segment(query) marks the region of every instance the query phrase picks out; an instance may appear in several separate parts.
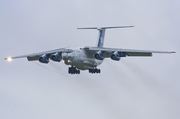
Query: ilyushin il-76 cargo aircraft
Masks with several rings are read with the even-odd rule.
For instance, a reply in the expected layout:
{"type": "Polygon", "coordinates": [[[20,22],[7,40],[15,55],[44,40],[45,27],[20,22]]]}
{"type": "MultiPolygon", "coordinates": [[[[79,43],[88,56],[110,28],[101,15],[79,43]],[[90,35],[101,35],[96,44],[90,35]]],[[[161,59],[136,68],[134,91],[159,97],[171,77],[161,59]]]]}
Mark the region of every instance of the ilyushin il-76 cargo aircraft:
{"type": "Polygon", "coordinates": [[[99,32],[98,42],[96,47],[80,47],[66,48],[62,48],[48,51],[31,54],[13,57],[9,57],[4,59],[10,61],[13,59],[22,58],[26,57],[28,61],[38,61],[41,63],[45,63],[45,64],[49,63],[50,60],[57,62],[59,62],[62,60],[66,65],[70,65],[68,72],[70,74],[80,74],[80,70],[89,70],[89,73],[93,73],[92,74],[101,72],[102,71],[96,67],[98,66],[103,62],[104,58],[110,58],[115,61],[118,61],[122,58],[120,57],[135,56],[152,56],[152,53],[176,53],[173,51],[158,51],[138,50],[127,49],[111,48],[107,48],[103,47],[104,42],[105,32],[106,29],[119,28],[123,28],[134,27],[132,26],[118,26],[114,27],[96,27],[80,28],[77,29],[97,29],[99,32]]]}

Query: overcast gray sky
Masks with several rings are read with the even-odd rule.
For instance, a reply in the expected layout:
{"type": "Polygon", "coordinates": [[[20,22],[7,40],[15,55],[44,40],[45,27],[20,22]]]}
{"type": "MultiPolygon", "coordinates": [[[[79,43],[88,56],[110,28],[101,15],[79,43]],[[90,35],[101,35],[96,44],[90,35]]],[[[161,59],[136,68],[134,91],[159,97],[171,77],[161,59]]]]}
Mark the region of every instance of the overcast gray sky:
{"type": "Polygon", "coordinates": [[[126,119],[180,119],[180,58],[179,54],[180,50],[179,43],[180,45],[180,18],[179,14],[180,8],[180,0],[125,0],[127,1],[115,0],[25,0],[0,0],[0,60],[0,119],[57,119],[117,119],[121,118],[126,119]],[[103,73],[94,75],[88,73],[88,71],[82,71],[80,75],[69,75],[67,72],[68,66],[62,63],[50,62],[48,65],[37,62],[28,62],[26,58],[14,60],[10,62],[3,60],[4,57],[21,55],[49,50],[70,46],[96,46],[98,32],[95,30],[77,30],[76,27],[113,26],[118,26],[120,25],[134,25],[134,28],[106,30],[104,47],[110,47],[132,49],[176,51],[176,54],[156,54],[152,57],[129,57],[123,58],[118,62],[107,59],[99,67],[103,73]]]}

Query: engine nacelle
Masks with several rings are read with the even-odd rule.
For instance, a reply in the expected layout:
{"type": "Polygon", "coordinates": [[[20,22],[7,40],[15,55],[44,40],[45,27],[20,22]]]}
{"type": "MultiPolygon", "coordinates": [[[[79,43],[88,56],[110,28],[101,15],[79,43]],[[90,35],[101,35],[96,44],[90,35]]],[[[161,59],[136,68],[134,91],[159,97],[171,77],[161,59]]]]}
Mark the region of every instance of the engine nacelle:
{"type": "Polygon", "coordinates": [[[99,60],[103,60],[104,58],[104,56],[99,52],[95,54],[94,57],[99,60]]]}
{"type": "Polygon", "coordinates": [[[54,61],[59,62],[61,61],[61,57],[56,53],[56,54],[51,55],[50,59],[54,61]]]}
{"type": "Polygon", "coordinates": [[[48,63],[49,62],[49,58],[45,55],[41,55],[43,56],[39,57],[39,62],[44,63],[48,63]]]}
{"type": "Polygon", "coordinates": [[[111,55],[111,59],[117,61],[121,60],[120,59],[120,57],[118,53],[114,53],[111,55]]]}

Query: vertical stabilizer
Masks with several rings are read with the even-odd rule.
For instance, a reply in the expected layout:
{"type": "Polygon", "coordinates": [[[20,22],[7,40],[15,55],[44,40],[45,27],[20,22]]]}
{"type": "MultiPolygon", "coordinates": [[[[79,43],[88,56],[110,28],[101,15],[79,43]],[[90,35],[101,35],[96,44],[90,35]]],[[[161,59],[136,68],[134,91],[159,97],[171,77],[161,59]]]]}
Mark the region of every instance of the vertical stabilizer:
{"type": "Polygon", "coordinates": [[[99,34],[98,38],[97,47],[103,47],[105,34],[105,29],[96,29],[99,30],[99,34]]]}

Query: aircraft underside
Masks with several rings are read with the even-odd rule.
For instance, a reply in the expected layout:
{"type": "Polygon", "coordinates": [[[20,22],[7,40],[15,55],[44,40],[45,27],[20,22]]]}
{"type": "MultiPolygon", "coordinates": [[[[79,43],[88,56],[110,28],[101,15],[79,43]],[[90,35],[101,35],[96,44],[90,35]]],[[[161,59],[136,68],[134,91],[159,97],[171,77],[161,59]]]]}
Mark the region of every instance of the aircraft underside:
{"type": "Polygon", "coordinates": [[[68,56],[64,57],[64,56],[68,54],[62,55],[63,57],[62,56],[63,62],[67,65],[71,65],[71,67],[69,67],[68,72],[70,74],[80,74],[80,70],[89,70],[89,73],[96,74],[94,73],[99,73],[101,72],[100,69],[97,68],[97,66],[101,64],[104,61],[102,60],[97,60],[93,57],[89,58],[87,58],[85,53],[82,51],[75,50],[79,52],[78,53],[74,52],[76,53],[69,53],[68,56]]]}

